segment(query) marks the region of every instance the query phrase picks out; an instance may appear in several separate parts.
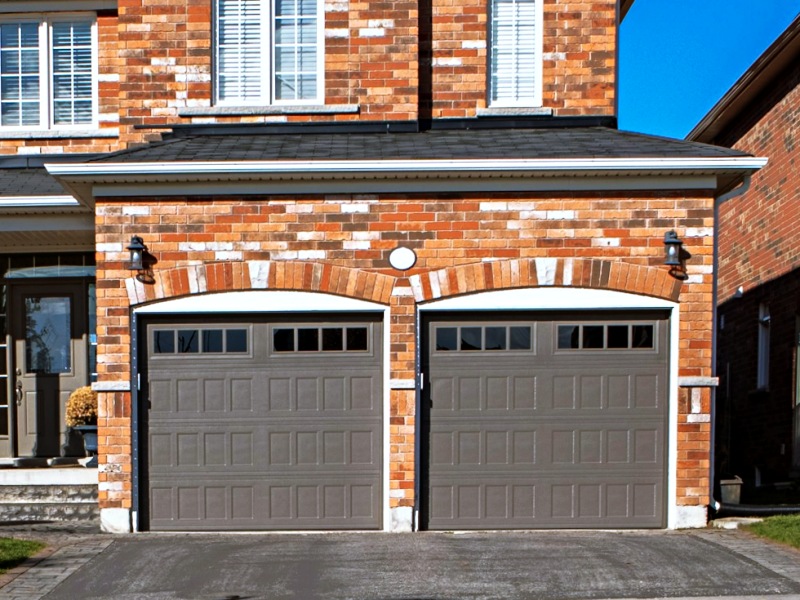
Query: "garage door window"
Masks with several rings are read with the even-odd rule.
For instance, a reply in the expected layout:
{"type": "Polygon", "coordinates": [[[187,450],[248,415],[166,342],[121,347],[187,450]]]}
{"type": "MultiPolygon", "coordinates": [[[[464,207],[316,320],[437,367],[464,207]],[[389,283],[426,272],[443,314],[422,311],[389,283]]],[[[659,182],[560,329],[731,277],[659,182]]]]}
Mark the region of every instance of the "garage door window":
{"type": "Polygon", "coordinates": [[[436,342],[436,351],[441,352],[464,351],[500,351],[531,350],[531,326],[493,326],[484,326],[437,327],[435,336],[436,342]]]}
{"type": "Polygon", "coordinates": [[[155,330],[153,334],[154,354],[175,354],[200,353],[207,354],[246,353],[248,349],[248,333],[246,329],[224,329],[220,328],[208,329],[175,329],[155,330]]]}
{"type": "Polygon", "coordinates": [[[558,325],[558,337],[557,346],[559,350],[654,350],[654,324],[600,324],[592,323],[590,324],[564,324],[558,325]]]}
{"type": "Polygon", "coordinates": [[[275,328],[273,332],[273,347],[275,352],[368,352],[368,328],[360,326],[347,326],[339,327],[323,326],[321,327],[309,327],[275,328]]]}

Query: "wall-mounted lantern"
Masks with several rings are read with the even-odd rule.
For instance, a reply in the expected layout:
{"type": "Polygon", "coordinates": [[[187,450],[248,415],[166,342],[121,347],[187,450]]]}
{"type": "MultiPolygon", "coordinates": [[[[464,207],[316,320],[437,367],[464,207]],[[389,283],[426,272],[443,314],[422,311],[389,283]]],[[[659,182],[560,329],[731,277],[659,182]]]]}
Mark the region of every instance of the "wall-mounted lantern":
{"type": "Polygon", "coordinates": [[[130,244],[127,248],[130,253],[130,260],[127,265],[127,269],[140,272],[145,269],[144,262],[144,253],[148,250],[142,238],[138,236],[132,236],[130,244]]]}
{"type": "Polygon", "coordinates": [[[678,238],[677,233],[673,230],[666,232],[664,239],[665,251],[665,259],[664,264],[671,267],[680,267],[682,263],[681,251],[683,242],[678,238]]]}

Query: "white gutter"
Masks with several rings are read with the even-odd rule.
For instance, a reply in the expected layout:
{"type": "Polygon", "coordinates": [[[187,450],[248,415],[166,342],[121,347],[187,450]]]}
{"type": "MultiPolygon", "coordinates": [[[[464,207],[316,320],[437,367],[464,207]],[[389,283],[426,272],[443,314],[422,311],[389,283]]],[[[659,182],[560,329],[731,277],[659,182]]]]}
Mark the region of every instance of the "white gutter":
{"type": "Polygon", "coordinates": [[[758,170],[766,164],[766,158],[745,157],[695,158],[592,158],[570,159],[446,160],[433,159],[381,160],[233,161],[177,162],[45,164],[48,173],[56,177],[78,177],[175,176],[248,175],[306,174],[383,173],[431,174],[441,172],[484,174],[507,172],[549,172],[554,173],[585,172],[724,171],[758,170]]]}
{"type": "Polygon", "coordinates": [[[81,207],[80,203],[72,196],[62,195],[64,196],[10,196],[0,197],[0,209],[9,208],[9,209],[30,208],[74,207],[81,207]]]}

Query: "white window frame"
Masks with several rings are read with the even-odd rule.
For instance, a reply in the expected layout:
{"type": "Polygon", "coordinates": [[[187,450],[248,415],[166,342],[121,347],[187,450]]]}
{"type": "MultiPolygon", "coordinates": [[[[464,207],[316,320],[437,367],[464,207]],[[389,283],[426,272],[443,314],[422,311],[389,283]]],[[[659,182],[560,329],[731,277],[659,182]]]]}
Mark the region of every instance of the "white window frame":
{"type": "Polygon", "coordinates": [[[494,8],[495,2],[504,0],[490,0],[488,26],[489,50],[487,58],[487,104],[493,108],[537,108],[542,106],[543,86],[542,82],[543,62],[543,31],[544,21],[543,0],[505,0],[511,2],[535,2],[534,11],[535,24],[534,31],[534,74],[534,87],[533,96],[514,99],[493,99],[495,91],[493,82],[494,78],[493,62],[494,44],[493,34],[495,14],[494,8]]]}
{"type": "Polygon", "coordinates": [[[80,131],[97,127],[99,111],[98,104],[99,99],[98,86],[98,43],[97,20],[95,13],[30,13],[14,15],[3,15],[0,19],[0,24],[19,23],[37,23],[39,27],[39,108],[39,125],[3,125],[0,121],[0,135],[2,132],[55,130],[80,131]],[[54,98],[52,92],[53,65],[52,58],[53,41],[52,34],[52,24],[60,22],[71,22],[80,21],[90,22],[91,44],[91,88],[91,122],[76,124],[54,124],[54,98]]]}
{"type": "Polygon", "coordinates": [[[262,20],[260,29],[261,51],[261,92],[259,98],[252,100],[232,99],[228,100],[220,98],[219,78],[220,74],[219,35],[220,28],[219,13],[219,0],[214,0],[213,54],[214,60],[213,93],[213,103],[217,106],[238,107],[320,105],[324,103],[325,77],[325,46],[324,42],[325,16],[325,7],[324,0],[315,0],[317,8],[316,57],[316,88],[317,94],[315,98],[282,100],[275,99],[275,45],[274,40],[275,0],[260,0],[262,15],[268,14],[268,20],[262,20]]]}
{"type": "Polygon", "coordinates": [[[766,392],[769,388],[770,347],[770,323],[771,319],[768,305],[763,303],[759,305],[758,326],[758,347],[757,370],[757,389],[766,392]]]}

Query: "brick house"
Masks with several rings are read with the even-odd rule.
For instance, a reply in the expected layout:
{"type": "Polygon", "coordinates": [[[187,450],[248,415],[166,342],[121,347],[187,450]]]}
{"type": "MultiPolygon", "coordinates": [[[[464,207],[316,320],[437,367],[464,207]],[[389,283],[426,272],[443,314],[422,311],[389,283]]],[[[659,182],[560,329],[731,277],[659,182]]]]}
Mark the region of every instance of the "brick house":
{"type": "MultiPolygon", "coordinates": [[[[103,527],[110,531],[151,530],[445,529],[703,526],[709,497],[712,307],[714,204],[765,162],[738,150],[622,132],[616,129],[617,23],[631,3],[540,0],[477,0],[459,3],[270,2],[263,0],[119,3],[116,52],[98,67],[96,106],[117,106],[118,118],[97,126],[114,130],[119,151],[74,162],[45,161],[46,169],[95,220],[96,326],[96,382],[100,398],[100,502],[103,527]],[[664,240],[672,230],[684,244],[676,266],[666,266],[664,240]],[[130,265],[131,247],[144,246],[142,265],[130,265]]],[[[30,356],[23,341],[13,341],[15,367],[30,356]]]]}
{"type": "Polygon", "coordinates": [[[800,330],[800,230],[798,200],[799,183],[796,166],[798,134],[797,110],[800,105],[800,18],[796,19],[744,74],[687,137],[768,157],[770,164],[753,176],[745,194],[719,206],[719,261],[717,298],[719,318],[717,369],[721,379],[717,395],[716,436],[716,469],[721,477],[742,476],[748,492],[756,485],[786,481],[797,474],[800,464],[800,404],[797,361],[800,330]]]}

